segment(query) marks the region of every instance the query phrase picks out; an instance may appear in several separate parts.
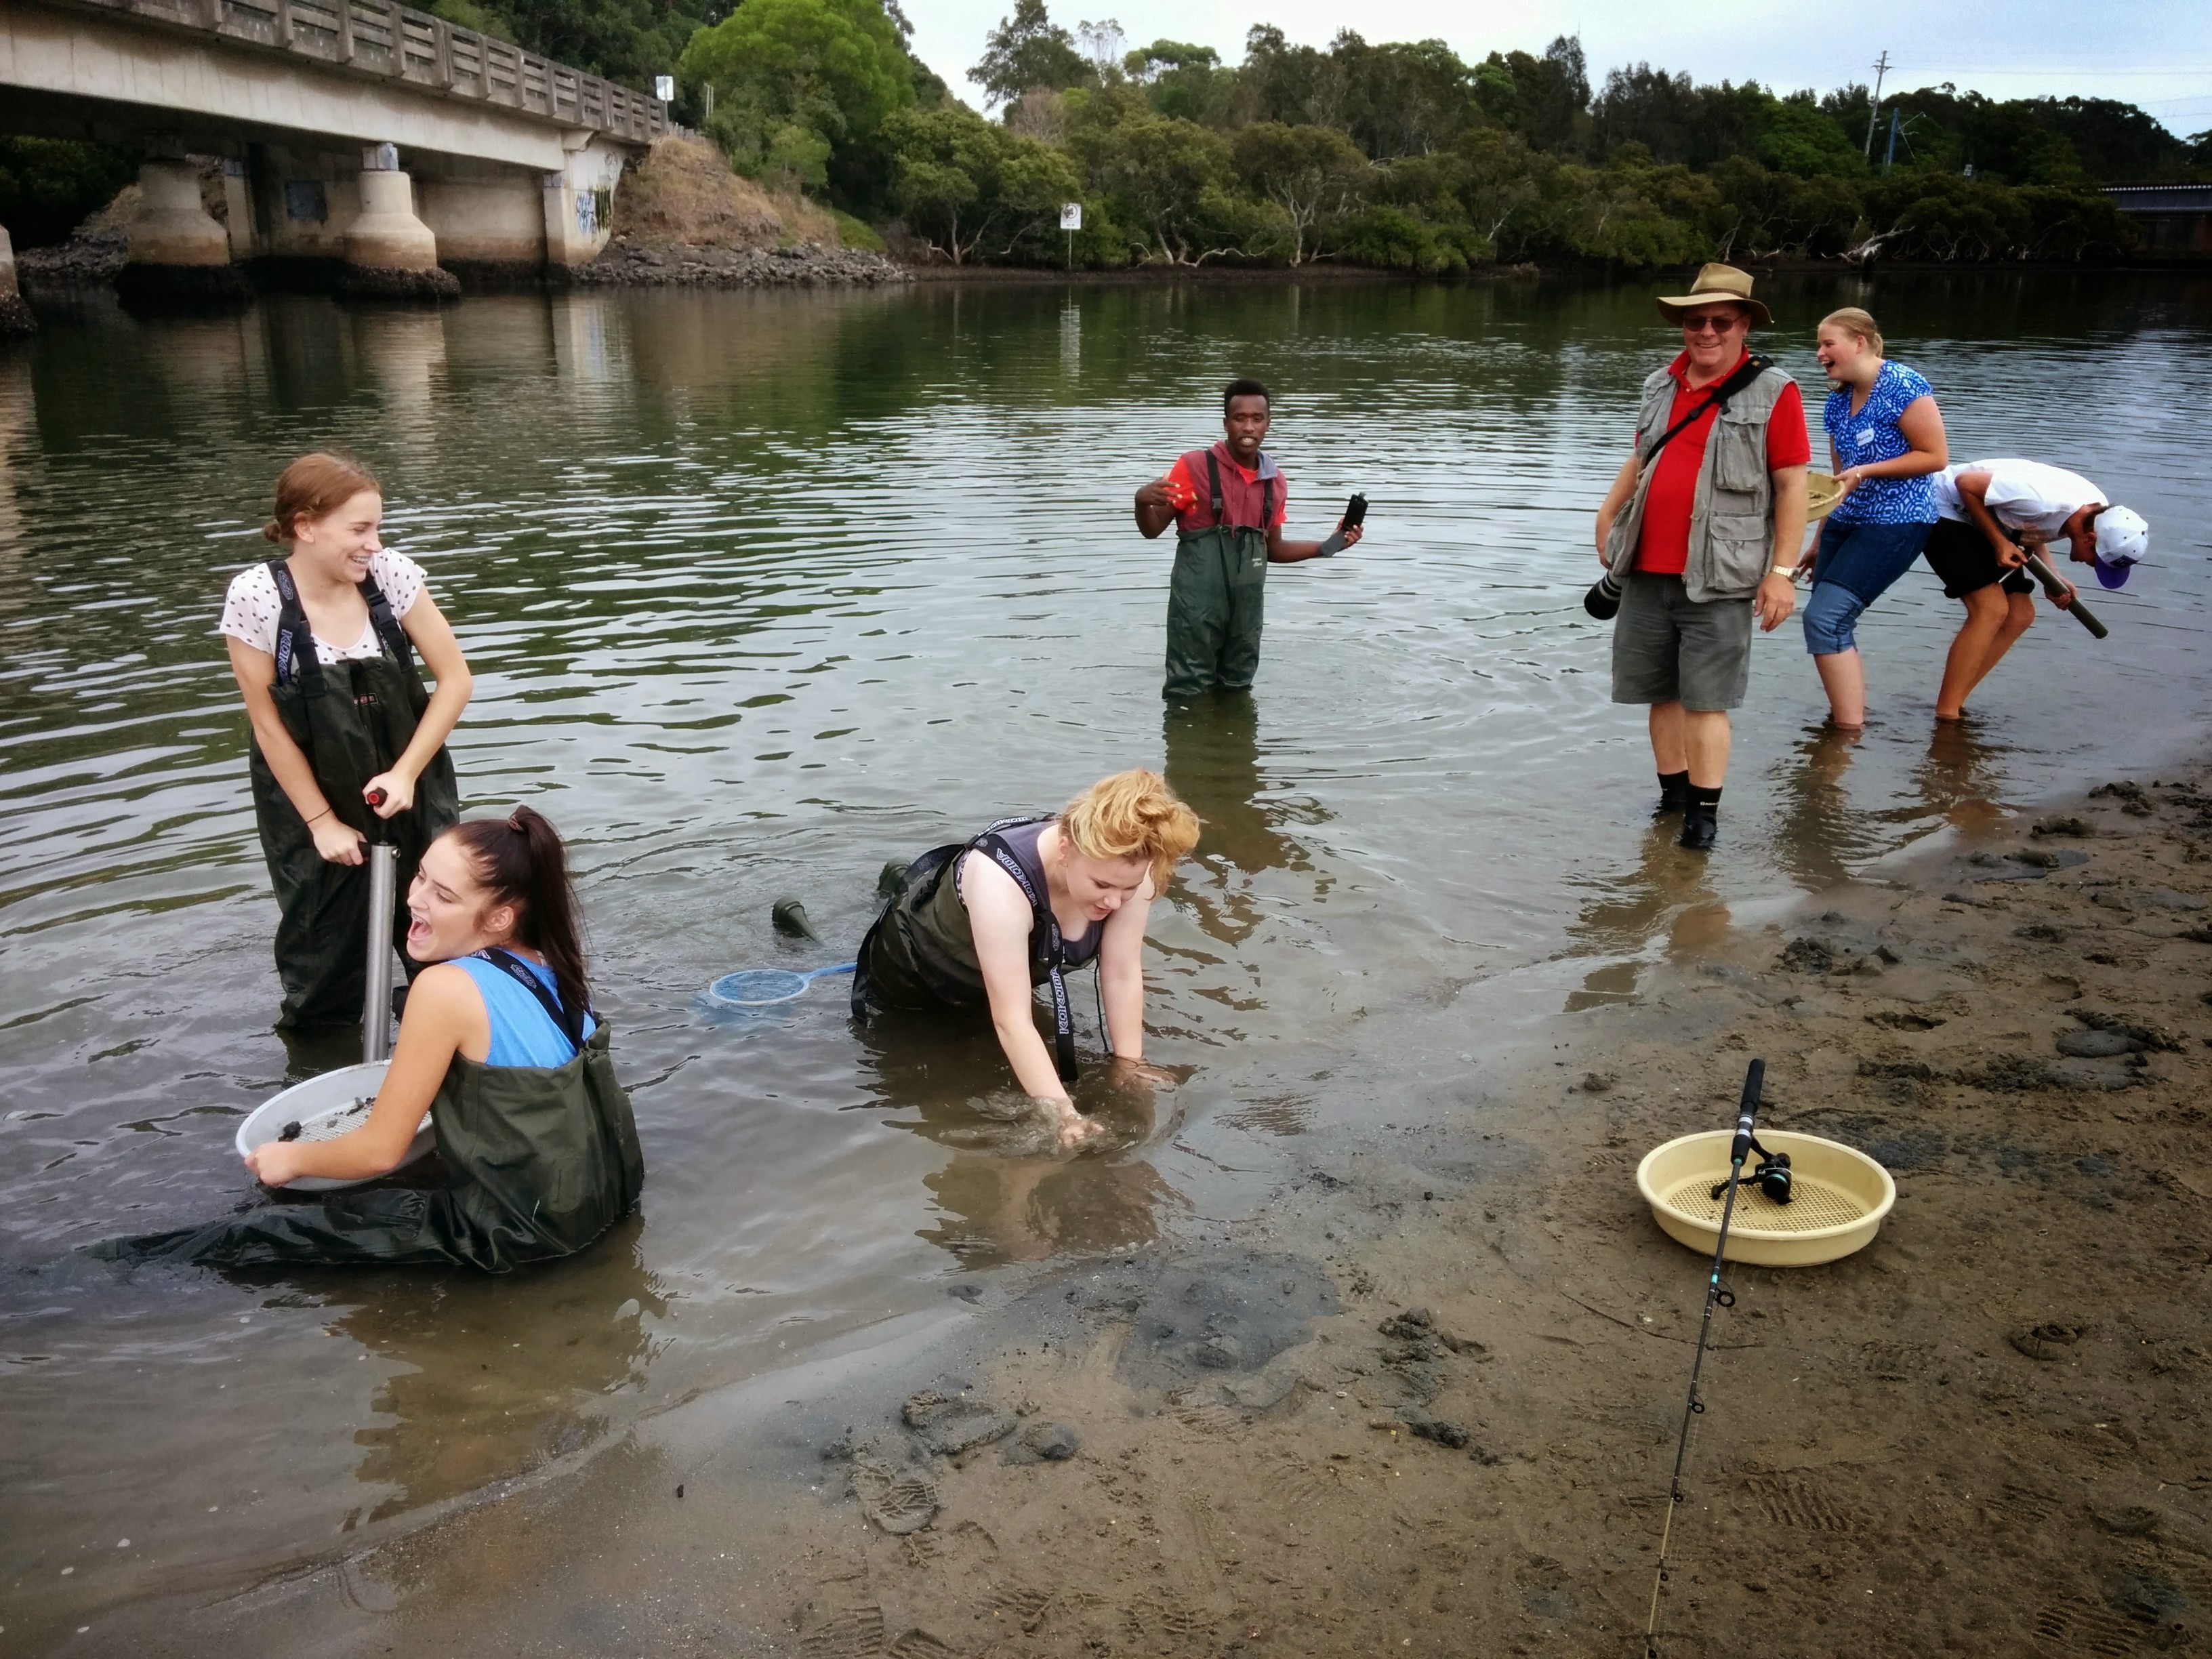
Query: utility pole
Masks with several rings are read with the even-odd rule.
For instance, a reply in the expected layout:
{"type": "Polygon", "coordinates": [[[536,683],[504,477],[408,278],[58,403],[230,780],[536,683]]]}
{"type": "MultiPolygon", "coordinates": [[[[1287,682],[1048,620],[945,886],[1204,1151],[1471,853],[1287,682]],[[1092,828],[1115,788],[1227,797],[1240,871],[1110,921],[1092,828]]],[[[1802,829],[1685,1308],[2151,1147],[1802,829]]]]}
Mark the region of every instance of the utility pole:
{"type": "Polygon", "coordinates": [[[1866,159],[1870,161],[1872,140],[1875,134],[1880,103],[1881,88],[1887,67],[1886,48],[1874,66],[1878,73],[1870,107],[1869,125],[1863,149],[1866,159]]]}

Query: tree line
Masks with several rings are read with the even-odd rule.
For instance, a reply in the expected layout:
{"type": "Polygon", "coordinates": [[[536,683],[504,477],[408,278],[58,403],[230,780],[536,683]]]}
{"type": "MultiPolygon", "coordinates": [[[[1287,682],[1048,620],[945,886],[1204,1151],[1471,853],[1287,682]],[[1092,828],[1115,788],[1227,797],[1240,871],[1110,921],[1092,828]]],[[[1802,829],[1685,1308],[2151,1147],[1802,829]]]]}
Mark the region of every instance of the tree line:
{"type": "Polygon", "coordinates": [[[1646,269],[1716,257],[2096,261],[2124,254],[2136,233],[2096,188],[2113,179],[2212,177],[2212,134],[2179,140],[2135,106],[2103,99],[1994,100],[1947,86],[1873,102],[1865,86],[1779,94],[1753,82],[1710,84],[1644,64],[1614,70],[1594,88],[1577,39],[1468,62],[1441,41],[1371,44],[1348,29],[1322,50],[1255,26],[1235,65],[1211,48],[1165,40],[1133,46],[1113,21],[1062,27],[1041,0],[1017,0],[970,73],[988,115],[971,109],[910,57],[904,17],[877,0],[748,0],[693,36],[679,63],[688,99],[716,100],[705,125],[740,169],[828,195],[839,208],[888,227],[915,254],[953,264],[1305,266],[1322,261],[1438,274],[1517,261],[1646,269]],[[1059,228],[1061,204],[1082,204],[1083,228],[1070,238],[1059,228]]]}

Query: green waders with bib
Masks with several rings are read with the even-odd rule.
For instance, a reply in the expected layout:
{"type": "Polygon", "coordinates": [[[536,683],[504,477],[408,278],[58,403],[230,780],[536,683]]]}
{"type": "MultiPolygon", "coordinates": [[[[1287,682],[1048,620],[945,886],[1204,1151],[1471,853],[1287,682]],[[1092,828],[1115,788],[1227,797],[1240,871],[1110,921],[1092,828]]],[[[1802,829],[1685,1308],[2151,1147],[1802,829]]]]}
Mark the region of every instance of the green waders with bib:
{"type": "Polygon", "coordinates": [[[1048,985],[1054,1003],[1055,1068],[1063,1083],[1073,1084],[1078,1074],[1071,1005],[1064,970],[1094,963],[1102,933],[1097,927],[1073,949],[1066,945],[1045,894],[1002,837],[1005,831],[1052,821],[1052,813],[999,821],[969,842],[933,848],[908,865],[899,885],[865,936],[857,957],[851,1000],[852,1016],[865,1024],[878,1011],[924,1011],[945,1006],[988,1009],[989,1000],[969,918],[957,884],[957,865],[969,851],[980,851],[999,866],[1019,887],[1032,910],[1029,969],[1031,986],[1048,985]]]}
{"type": "MultiPolygon", "coordinates": [[[[287,731],[304,755],[335,817],[367,835],[372,814],[362,793],[370,780],[393,766],[411,741],[429,699],[407,639],[373,579],[359,584],[382,653],[375,658],[322,664],[288,565],[274,560],[268,566],[282,601],[270,696],[287,731]]],[[[284,996],[279,1024],[290,1028],[352,1024],[362,1017],[368,885],[367,867],[331,863],[318,854],[312,832],[279,784],[256,742],[249,771],[262,844],[280,913],[274,951],[284,996]]],[[[458,790],[451,758],[442,746],[416,781],[414,807],[386,825],[398,852],[395,884],[395,937],[405,937],[407,890],[428,842],[459,819],[458,790]]],[[[410,980],[416,967],[402,957],[410,980]]]]}
{"type": "MultiPolygon", "coordinates": [[[[489,1066],[455,1054],[430,1109],[441,1160],[450,1177],[445,1188],[379,1188],[305,1202],[281,1202],[204,1227],[93,1246],[94,1255],[126,1261],[164,1260],[232,1267],[293,1263],[465,1265],[493,1273],[575,1254],[632,1209],[642,1188],[642,1161],[631,1106],[611,1066],[608,1029],[602,1022],[569,1060],[558,1067],[489,1066]]],[[[535,978],[505,952],[484,953],[528,987],[574,1043],[581,1030],[535,978]]]]}
{"type": "Polygon", "coordinates": [[[1209,450],[1206,459],[1214,524],[1196,532],[1180,532],[1170,585],[1163,696],[1189,699],[1209,690],[1249,689],[1253,683],[1259,663],[1267,559],[1267,521],[1273,515],[1272,478],[1261,480],[1261,523],[1257,527],[1227,525],[1216,457],[1209,450]]]}

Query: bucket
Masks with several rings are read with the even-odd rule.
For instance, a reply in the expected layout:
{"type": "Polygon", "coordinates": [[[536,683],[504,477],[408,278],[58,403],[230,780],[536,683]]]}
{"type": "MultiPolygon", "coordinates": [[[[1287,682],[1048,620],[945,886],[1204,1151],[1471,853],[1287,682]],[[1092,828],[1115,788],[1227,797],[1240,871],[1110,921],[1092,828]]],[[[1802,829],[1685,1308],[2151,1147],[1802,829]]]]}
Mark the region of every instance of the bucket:
{"type": "MultiPolygon", "coordinates": [[[[287,1126],[296,1121],[301,1127],[296,1140],[328,1141],[362,1126],[374,1103],[390,1062],[382,1060],[343,1067],[303,1082],[269,1099],[240,1122],[234,1140],[241,1158],[259,1145],[281,1139],[287,1126]]],[[[331,1191],[356,1186],[374,1176],[354,1179],[302,1176],[287,1184],[286,1191],[331,1191]]],[[[435,1146],[435,1136],[428,1114],[397,1168],[418,1161],[435,1146]]]]}
{"type": "MultiPolygon", "coordinates": [[[[1896,1188],[1888,1171],[1868,1155],[1837,1142],[1795,1132],[1763,1129],[1759,1139],[1768,1152],[1789,1155],[1794,1198],[1787,1205],[1776,1202],[1751,1183],[1747,1169],[1737,1192],[1726,1251],[1726,1259],[1753,1266],[1815,1266],[1841,1258],[1869,1244],[1896,1200],[1896,1188]]],[[[1665,1143],[1647,1154],[1638,1169],[1637,1183],[1660,1227],[1673,1238],[1710,1257],[1717,1245],[1725,1195],[1711,1197],[1712,1188],[1728,1178],[1730,1131],[1703,1132],[1665,1143]]]]}

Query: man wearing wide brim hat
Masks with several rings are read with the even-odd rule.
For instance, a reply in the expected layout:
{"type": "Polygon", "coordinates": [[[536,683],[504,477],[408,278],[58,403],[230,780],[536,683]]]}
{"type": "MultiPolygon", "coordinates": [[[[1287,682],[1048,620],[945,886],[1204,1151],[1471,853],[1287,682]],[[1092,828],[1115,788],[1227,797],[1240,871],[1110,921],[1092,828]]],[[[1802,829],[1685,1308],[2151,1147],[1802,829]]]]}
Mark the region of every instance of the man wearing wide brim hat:
{"type": "Polygon", "coordinates": [[[1704,266],[1687,293],[1657,297],[1659,313],[1681,330],[1682,352],[1644,382],[1633,447],[1597,514],[1595,545],[1607,572],[1588,601],[1594,615],[1617,613],[1613,647],[1613,701],[1648,706],[1650,742],[1662,791],[1657,814],[1683,813],[1680,846],[1702,852],[1713,847],[1731,736],[1729,713],[1747,693],[1753,622],[1771,632],[1795,610],[1794,575],[1806,525],[1810,443],[1801,397],[1790,375],[1747,349],[1748,331],[1772,321],[1746,272],[1717,262],[1704,266]]]}

